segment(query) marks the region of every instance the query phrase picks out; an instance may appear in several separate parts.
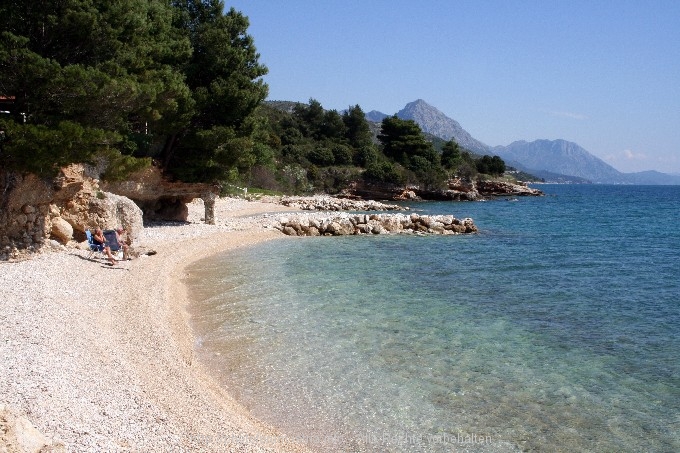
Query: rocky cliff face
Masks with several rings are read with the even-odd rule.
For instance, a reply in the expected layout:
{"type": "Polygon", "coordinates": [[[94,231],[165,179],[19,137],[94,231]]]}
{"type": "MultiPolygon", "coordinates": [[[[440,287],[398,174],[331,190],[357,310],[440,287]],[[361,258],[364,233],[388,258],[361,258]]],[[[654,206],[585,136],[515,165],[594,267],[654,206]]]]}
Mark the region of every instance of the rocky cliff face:
{"type": "Polygon", "coordinates": [[[0,196],[0,259],[6,259],[17,255],[21,249],[31,251],[46,245],[56,246],[69,244],[74,245],[85,240],[85,230],[95,228],[110,229],[120,226],[126,229],[133,241],[142,229],[142,214],[140,208],[127,198],[102,191],[97,180],[86,175],[86,167],[82,165],[72,165],[63,169],[57,178],[51,181],[45,180],[33,175],[22,175],[6,172],[0,175],[0,185],[3,189],[0,196]]]}
{"type": "Polygon", "coordinates": [[[0,260],[18,256],[21,250],[32,251],[44,246],[74,245],[85,240],[85,230],[95,228],[112,229],[120,226],[124,228],[133,242],[142,230],[144,220],[163,220],[186,221],[188,213],[187,203],[197,198],[203,198],[205,205],[205,223],[214,223],[213,210],[218,188],[207,184],[189,184],[167,181],[156,167],[151,167],[131,176],[127,181],[115,183],[99,182],[97,168],[81,164],[73,164],[61,170],[59,175],[53,180],[46,180],[30,174],[24,175],[7,172],[0,173],[0,260]]]}
{"type": "Polygon", "coordinates": [[[214,200],[219,191],[219,187],[208,184],[173,182],[164,178],[159,169],[155,167],[150,167],[130,176],[127,181],[113,182],[101,182],[102,189],[131,199],[142,209],[144,220],[149,221],[158,220],[187,221],[188,209],[186,204],[197,198],[201,198],[212,207],[214,200]]]}

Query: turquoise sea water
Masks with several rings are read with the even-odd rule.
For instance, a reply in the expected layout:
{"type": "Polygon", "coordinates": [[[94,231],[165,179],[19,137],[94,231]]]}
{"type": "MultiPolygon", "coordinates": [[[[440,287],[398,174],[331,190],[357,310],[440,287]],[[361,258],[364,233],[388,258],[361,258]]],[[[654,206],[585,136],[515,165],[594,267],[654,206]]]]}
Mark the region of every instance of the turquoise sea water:
{"type": "Polygon", "coordinates": [[[262,419],[322,451],[599,451],[680,451],[680,187],[542,185],[546,197],[469,203],[437,202],[410,205],[419,212],[473,217],[481,233],[469,236],[398,236],[287,238],[228,253],[195,264],[190,268],[193,305],[191,309],[199,359],[207,362],[231,394],[262,419]]]}

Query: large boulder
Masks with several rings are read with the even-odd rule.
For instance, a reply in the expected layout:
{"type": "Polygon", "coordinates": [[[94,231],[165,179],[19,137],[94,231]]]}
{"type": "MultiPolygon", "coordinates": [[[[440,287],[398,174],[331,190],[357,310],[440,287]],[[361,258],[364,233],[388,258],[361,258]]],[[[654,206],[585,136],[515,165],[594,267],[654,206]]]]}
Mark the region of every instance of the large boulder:
{"type": "Polygon", "coordinates": [[[66,244],[72,239],[73,235],[73,228],[64,218],[58,217],[52,220],[51,237],[56,240],[62,244],[66,244]]]}
{"type": "Polygon", "coordinates": [[[93,229],[97,227],[104,229],[124,228],[133,242],[141,234],[143,227],[142,211],[133,201],[126,197],[106,192],[99,192],[97,196],[83,199],[78,202],[68,203],[59,210],[61,217],[67,220],[75,230],[81,233],[81,239],[86,229],[93,229]]]}

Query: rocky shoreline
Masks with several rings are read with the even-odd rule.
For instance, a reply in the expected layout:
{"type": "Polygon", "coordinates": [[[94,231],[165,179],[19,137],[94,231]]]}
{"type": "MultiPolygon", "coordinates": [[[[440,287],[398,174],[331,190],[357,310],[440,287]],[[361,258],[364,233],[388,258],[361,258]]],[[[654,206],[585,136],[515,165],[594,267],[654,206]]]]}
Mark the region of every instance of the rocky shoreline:
{"type": "Polygon", "coordinates": [[[452,215],[420,215],[416,213],[405,214],[401,213],[368,213],[374,211],[411,210],[408,206],[384,203],[372,200],[355,200],[324,195],[289,197],[259,197],[258,201],[276,204],[304,211],[317,211],[296,214],[264,217],[262,221],[267,227],[276,229],[289,236],[337,236],[371,234],[422,234],[445,235],[478,233],[478,229],[471,218],[458,219],[452,215]]]}
{"type": "Polygon", "coordinates": [[[416,213],[405,214],[401,213],[367,213],[374,211],[409,211],[409,207],[404,205],[388,204],[372,200],[356,200],[325,195],[289,197],[259,197],[259,201],[272,203],[305,211],[317,211],[315,212],[269,217],[267,226],[276,229],[289,236],[335,236],[373,234],[441,234],[448,235],[477,233],[478,229],[472,218],[458,219],[451,215],[420,215],[416,213]]]}
{"type": "MultiPolygon", "coordinates": [[[[201,199],[204,207],[204,223],[215,223],[214,205],[217,198],[214,187],[203,185],[180,186],[176,183],[168,182],[153,167],[138,174],[137,179],[116,184],[103,183],[96,179],[97,170],[86,165],[75,164],[62,169],[60,175],[51,182],[29,175],[7,175],[0,173],[0,180],[7,189],[0,197],[0,260],[20,259],[42,249],[72,247],[85,240],[86,230],[95,228],[110,229],[122,227],[134,242],[145,223],[161,221],[186,221],[190,200],[201,199]]],[[[246,196],[250,200],[266,202],[304,211],[333,212],[358,212],[403,211],[410,209],[402,203],[417,200],[477,200],[503,196],[541,196],[542,192],[524,185],[495,180],[491,181],[452,179],[446,190],[430,192],[415,187],[357,186],[338,196],[318,195],[310,197],[276,196],[246,196]],[[402,201],[397,204],[375,200],[402,201]]],[[[476,232],[475,228],[466,228],[464,232],[458,222],[448,223],[447,219],[434,220],[434,229],[428,220],[414,223],[411,219],[385,217],[349,220],[353,228],[347,227],[345,219],[321,218],[307,230],[296,230],[296,234],[363,234],[369,232],[373,234],[410,232],[437,234],[464,233],[476,232]]],[[[292,230],[278,224],[271,225],[291,234],[292,230]]]]}
{"type": "Polygon", "coordinates": [[[363,182],[353,184],[344,194],[365,199],[410,200],[464,201],[480,201],[499,197],[522,196],[544,196],[543,191],[528,187],[527,183],[496,180],[471,180],[460,178],[455,178],[448,181],[445,188],[430,190],[415,186],[406,187],[382,184],[374,184],[363,182]]]}

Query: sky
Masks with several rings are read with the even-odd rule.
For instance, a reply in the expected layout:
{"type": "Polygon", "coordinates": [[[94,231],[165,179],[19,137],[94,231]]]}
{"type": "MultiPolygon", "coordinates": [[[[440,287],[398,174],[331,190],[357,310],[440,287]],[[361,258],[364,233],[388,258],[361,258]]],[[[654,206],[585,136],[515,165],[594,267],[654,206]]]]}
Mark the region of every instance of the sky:
{"type": "Polygon", "coordinates": [[[564,139],[576,143],[622,172],[653,170],[680,175],[680,1],[574,0],[515,1],[469,0],[224,0],[226,8],[233,7],[249,18],[248,34],[253,37],[262,64],[268,67],[269,100],[308,102],[313,97],[326,109],[342,110],[358,104],[364,112],[375,110],[392,115],[409,103],[420,98],[455,120],[475,138],[490,146],[507,145],[517,140],[564,139]]]}

